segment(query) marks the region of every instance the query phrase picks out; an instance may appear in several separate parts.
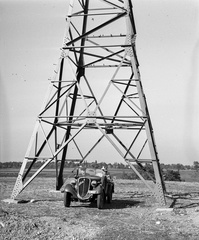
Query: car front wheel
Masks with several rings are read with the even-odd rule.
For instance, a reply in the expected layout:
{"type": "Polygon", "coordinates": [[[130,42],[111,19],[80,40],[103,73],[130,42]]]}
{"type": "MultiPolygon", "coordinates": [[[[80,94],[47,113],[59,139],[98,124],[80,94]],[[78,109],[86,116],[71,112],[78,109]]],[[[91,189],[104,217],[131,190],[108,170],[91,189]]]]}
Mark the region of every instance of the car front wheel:
{"type": "Polygon", "coordinates": [[[102,193],[97,196],[97,207],[98,209],[102,209],[104,205],[104,193],[102,190],[102,193]]]}
{"type": "Polygon", "coordinates": [[[70,207],[71,199],[71,193],[67,192],[64,192],[64,206],[66,207],[70,207]]]}

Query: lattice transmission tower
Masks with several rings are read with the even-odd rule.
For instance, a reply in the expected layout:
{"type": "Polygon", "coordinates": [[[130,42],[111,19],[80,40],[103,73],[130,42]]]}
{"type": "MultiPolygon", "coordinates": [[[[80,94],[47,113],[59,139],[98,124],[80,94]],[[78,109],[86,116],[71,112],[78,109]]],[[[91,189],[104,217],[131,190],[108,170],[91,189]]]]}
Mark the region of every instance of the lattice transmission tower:
{"type": "Polygon", "coordinates": [[[68,13],[66,17],[66,29],[59,60],[42,108],[38,116],[36,124],[24,159],[11,196],[13,199],[51,162],[55,162],[56,182],[57,191],[62,187],[64,180],[64,167],[66,161],[82,162],[90,158],[104,156],[103,161],[108,161],[105,155],[110,155],[112,151],[116,152],[133,170],[152,192],[161,204],[165,204],[164,191],[164,186],[151,122],[146,100],[141,81],[135,43],[136,39],[136,31],[131,0],[70,0],[68,7],[68,13]],[[154,181],[154,187],[150,186],[135,165],[136,165],[154,181]],[[150,175],[145,168],[145,164],[152,164],[154,171],[154,175],[150,175]],[[38,161],[44,162],[31,176],[30,173],[38,161]]]}

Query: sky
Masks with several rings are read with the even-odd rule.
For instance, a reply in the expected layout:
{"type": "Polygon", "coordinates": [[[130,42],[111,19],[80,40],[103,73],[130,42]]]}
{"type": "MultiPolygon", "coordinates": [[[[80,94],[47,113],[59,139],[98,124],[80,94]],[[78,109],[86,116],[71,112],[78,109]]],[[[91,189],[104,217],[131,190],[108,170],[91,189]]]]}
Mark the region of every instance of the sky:
{"type": "MultiPolygon", "coordinates": [[[[199,0],[132,0],[137,34],[136,44],[137,54],[139,60],[141,77],[153,126],[160,163],[180,163],[186,165],[192,165],[194,161],[199,161],[199,67],[199,0]]],[[[0,0],[0,118],[0,161],[22,161],[26,151],[34,126],[36,118],[39,112],[49,83],[49,79],[53,76],[54,66],[59,58],[65,29],[65,19],[68,4],[68,0],[0,0]]]]}

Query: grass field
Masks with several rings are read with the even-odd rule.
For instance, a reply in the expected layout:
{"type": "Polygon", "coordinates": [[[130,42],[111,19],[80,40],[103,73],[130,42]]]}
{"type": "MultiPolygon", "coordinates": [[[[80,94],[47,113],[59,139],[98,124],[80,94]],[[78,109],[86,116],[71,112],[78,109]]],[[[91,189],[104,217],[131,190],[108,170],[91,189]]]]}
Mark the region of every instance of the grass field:
{"type": "MultiPolygon", "coordinates": [[[[199,182],[199,172],[198,172],[191,170],[180,170],[180,173],[182,181],[189,182],[199,182]]],[[[19,170],[19,169],[8,168],[6,169],[0,169],[0,177],[17,177],[19,170]]],[[[113,177],[114,175],[117,179],[121,179],[123,174],[123,172],[128,173],[132,172],[132,170],[130,169],[110,169],[109,172],[110,172],[113,177]]],[[[44,169],[39,175],[39,177],[55,177],[55,170],[53,169],[44,169]]],[[[70,169],[65,169],[64,174],[64,178],[67,178],[71,173],[72,175],[72,168],[70,169]]],[[[34,169],[30,171],[30,177],[34,172],[35,170],[34,169]]]]}
{"type": "Polygon", "coordinates": [[[183,181],[188,182],[199,182],[199,172],[192,170],[181,170],[180,172],[181,178],[183,181]]]}
{"type": "MultiPolygon", "coordinates": [[[[59,192],[49,191],[55,188],[55,178],[37,177],[17,198],[22,203],[14,204],[9,204],[3,201],[0,201],[0,240],[55,240],[112,240],[177,240],[199,240],[199,183],[177,182],[166,182],[166,186],[168,193],[166,197],[167,205],[162,208],[149,190],[140,180],[115,180],[115,192],[113,195],[113,200],[111,204],[105,204],[105,208],[101,210],[97,209],[95,204],[76,202],[72,202],[70,209],[63,206],[63,195],[59,192]]],[[[16,178],[14,177],[0,177],[0,200],[2,200],[10,197],[16,178]]],[[[152,187],[152,182],[148,182],[152,187]]]]}

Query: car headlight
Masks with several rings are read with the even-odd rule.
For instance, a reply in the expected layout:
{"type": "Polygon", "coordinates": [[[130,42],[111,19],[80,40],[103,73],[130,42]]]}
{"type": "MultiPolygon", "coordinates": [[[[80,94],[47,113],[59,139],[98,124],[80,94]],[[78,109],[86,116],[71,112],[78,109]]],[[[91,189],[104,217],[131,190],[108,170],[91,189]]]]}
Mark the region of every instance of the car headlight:
{"type": "Polygon", "coordinates": [[[94,188],[97,184],[97,181],[95,180],[94,179],[91,183],[91,184],[94,188]]]}
{"type": "Polygon", "coordinates": [[[76,184],[76,180],[74,179],[73,178],[70,182],[70,183],[74,188],[76,184]]]}

